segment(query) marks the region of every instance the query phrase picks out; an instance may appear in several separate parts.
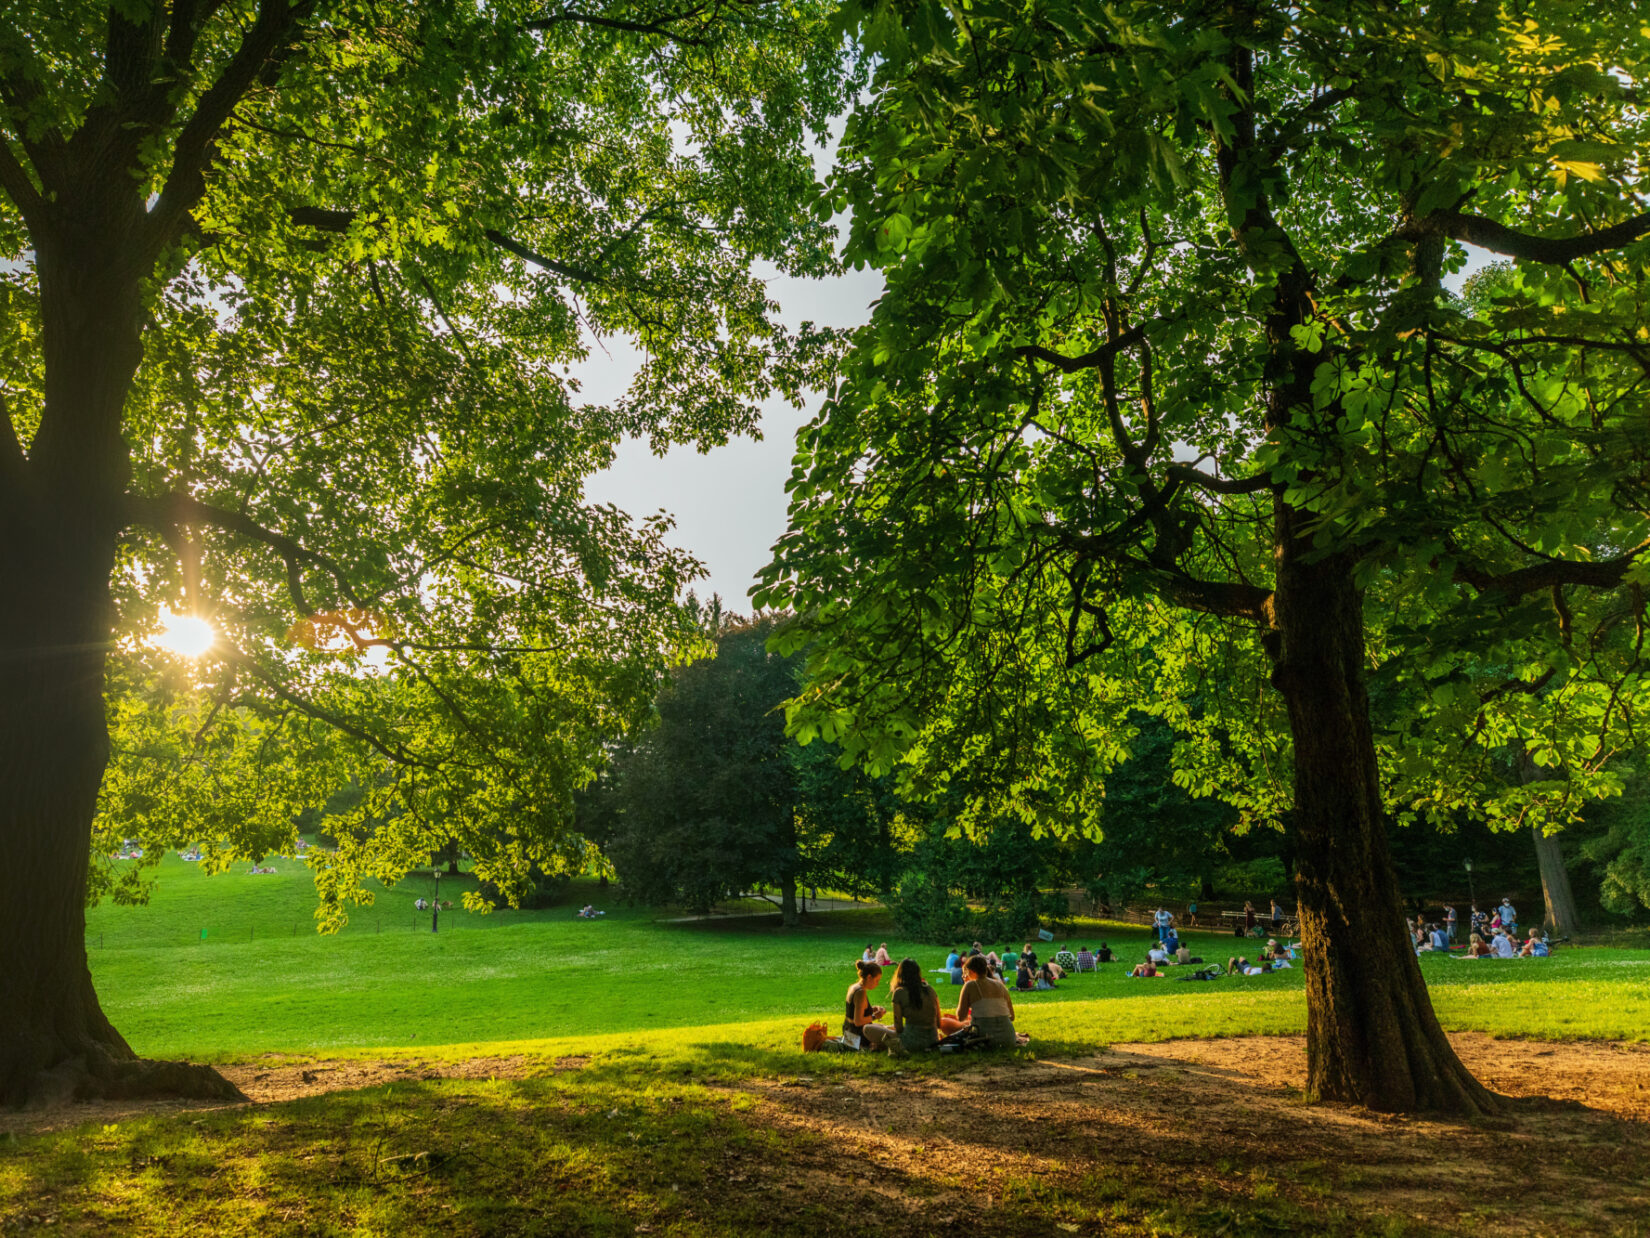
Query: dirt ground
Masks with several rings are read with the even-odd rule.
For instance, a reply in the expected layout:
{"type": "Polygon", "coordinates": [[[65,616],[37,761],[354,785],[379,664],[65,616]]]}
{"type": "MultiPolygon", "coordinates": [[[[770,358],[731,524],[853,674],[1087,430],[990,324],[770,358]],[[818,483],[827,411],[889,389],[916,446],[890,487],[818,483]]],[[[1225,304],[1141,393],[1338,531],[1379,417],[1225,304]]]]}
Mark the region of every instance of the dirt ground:
{"type": "MultiPolygon", "coordinates": [[[[1467,1065],[1491,1089],[1517,1100],[1506,1117],[1472,1123],[1379,1114],[1349,1106],[1308,1106],[1299,1097],[1306,1066],[1301,1038],[1255,1038],[1116,1045],[1096,1056],[1053,1060],[983,1062],[967,1072],[814,1078],[799,1054],[797,1074],[731,1085],[727,1089],[758,1100],[749,1120],[808,1136],[782,1164],[729,1168],[735,1183],[747,1173],[782,1192],[839,1193],[918,1215],[910,1184],[921,1183],[921,1217],[995,1233],[989,1210],[1044,1183],[1052,1195],[1138,1199],[1140,1185],[1195,1182],[1205,1198],[1219,1198],[1223,1183],[1252,1199],[1259,1183],[1306,1206],[1363,1218],[1392,1214],[1442,1230],[1485,1236],[1650,1233],[1650,1046],[1597,1043],[1543,1043],[1462,1035],[1452,1038],[1467,1065]],[[980,1165],[974,1190],[945,1186],[959,1165],[980,1165]]],[[[326,1061],[229,1067],[224,1071],[258,1104],[409,1079],[503,1077],[580,1069],[585,1061],[516,1056],[439,1063],[326,1061]]],[[[0,1132],[40,1130],[184,1107],[152,1104],[80,1106],[48,1113],[0,1115],[0,1132]]]]}

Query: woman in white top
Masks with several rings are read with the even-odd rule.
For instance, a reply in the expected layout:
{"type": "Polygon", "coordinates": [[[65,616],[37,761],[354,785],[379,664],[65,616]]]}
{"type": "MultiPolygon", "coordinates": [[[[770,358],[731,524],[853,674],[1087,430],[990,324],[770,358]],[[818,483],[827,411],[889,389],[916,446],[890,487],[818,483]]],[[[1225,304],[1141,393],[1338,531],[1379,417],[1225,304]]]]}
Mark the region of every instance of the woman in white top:
{"type": "Polygon", "coordinates": [[[1015,1048],[1018,1042],[1014,1026],[1014,1007],[1011,994],[1002,982],[991,977],[984,956],[975,955],[966,960],[964,967],[969,977],[960,992],[956,1012],[956,1019],[969,1023],[991,1046],[1015,1048]]]}

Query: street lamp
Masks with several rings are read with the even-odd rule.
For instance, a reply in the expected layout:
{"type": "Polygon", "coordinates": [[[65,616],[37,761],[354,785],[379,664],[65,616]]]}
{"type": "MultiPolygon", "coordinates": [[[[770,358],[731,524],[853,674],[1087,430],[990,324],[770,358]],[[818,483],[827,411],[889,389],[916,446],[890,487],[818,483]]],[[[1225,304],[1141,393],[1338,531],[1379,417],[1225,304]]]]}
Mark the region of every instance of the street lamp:
{"type": "Polygon", "coordinates": [[[1464,860],[1464,867],[1469,879],[1469,897],[1472,909],[1476,911],[1475,885],[1472,878],[1473,868],[1473,862],[1469,859],[1464,860]]]}
{"type": "Polygon", "coordinates": [[[432,901],[432,933],[439,933],[439,914],[440,910],[439,889],[440,868],[438,863],[432,863],[432,875],[434,879],[434,897],[432,901]]]}

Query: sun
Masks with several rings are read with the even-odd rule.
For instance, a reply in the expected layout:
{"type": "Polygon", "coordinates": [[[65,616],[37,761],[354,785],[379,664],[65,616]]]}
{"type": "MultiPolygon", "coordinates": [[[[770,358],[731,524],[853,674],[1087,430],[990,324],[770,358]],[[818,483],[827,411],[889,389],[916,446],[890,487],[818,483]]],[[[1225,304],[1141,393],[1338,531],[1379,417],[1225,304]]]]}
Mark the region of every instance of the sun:
{"type": "Polygon", "coordinates": [[[152,641],[155,646],[186,658],[199,658],[211,650],[216,639],[216,632],[209,621],[199,616],[174,614],[162,609],[162,630],[152,641]]]}

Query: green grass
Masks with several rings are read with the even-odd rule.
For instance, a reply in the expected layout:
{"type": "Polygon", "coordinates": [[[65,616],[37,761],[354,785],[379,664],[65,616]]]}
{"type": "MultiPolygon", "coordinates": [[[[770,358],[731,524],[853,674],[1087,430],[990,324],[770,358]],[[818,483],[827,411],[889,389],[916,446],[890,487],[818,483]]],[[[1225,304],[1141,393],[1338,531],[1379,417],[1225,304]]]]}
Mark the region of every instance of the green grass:
{"type": "MultiPolygon", "coordinates": [[[[834,1025],[855,958],[867,940],[888,940],[896,956],[909,948],[926,968],[938,967],[944,951],[900,942],[877,910],[830,913],[801,929],[783,930],[774,919],[668,924],[674,913],[627,908],[581,885],[567,906],[541,912],[443,913],[441,934],[429,934],[427,915],[415,922],[412,900],[430,890],[427,876],[380,893],[378,905],[360,910],[338,937],[313,932],[313,889],[301,864],[278,860],[275,876],[208,875],[172,856],[164,860],[148,907],[99,906],[87,918],[93,973],[107,1012],[141,1054],[223,1061],[268,1052],[331,1054],[484,1046],[555,1039],[626,1036],[681,1029],[710,1043],[789,1047],[810,1016],[834,1025]],[[609,913],[596,923],[573,919],[571,905],[594,900],[609,913]]],[[[1542,1037],[1650,1038],[1650,951],[1588,948],[1562,951],[1551,960],[1472,963],[1422,957],[1436,1006],[1447,1027],[1542,1037]]],[[[1057,992],[1020,996],[1021,1025],[1040,1039],[1079,1046],[1174,1037],[1300,1032],[1305,1020],[1301,972],[1203,983],[1128,980],[1121,966],[1075,978],[1057,992]]],[[[1146,948],[1145,930],[1090,923],[1072,931],[1071,943],[1106,941],[1131,961],[1146,948]]],[[[1189,936],[1194,952],[1223,961],[1240,942],[1213,933],[1189,936]]]]}
{"type": "MultiPolygon", "coordinates": [[[[572,904],[601,898],[581,886],[568,906],[540,913],[444,914],[441,935],[415,930],[411,903],[429,879],[390,889],[336,938],[313,934],[313,891],[300,865],[279,862],[276,877],[205,873],[168,857],[149,907],[97,907],[89,917],[92,967],[107,1010],[142,1054],[225,1061],[275,1053],[409,1059],[407,1081],[264,1106],[152,1115],[36,1135],[0,1135],[0,1232],[170,1237],[182,1231],[335,1235],[778,1235],[813,1238],[877,1229],[1015,1235],[1465,1234],[1513,1228],[1532,1234],[1650,1235],[1630,1196],[1547,1200],[1550,1221],[1538,1224],[1492,1181],[1462,1202],[1458,1176],[1517,1152],[1500,1127],[1397,1125],[1381,1138],[1402,1144],[1396,1182],[1408,1182],[1407,1160],[1460,1156],[1426,1198],[1388,1204],[1351,1145],[1315,1145],[1302,1130],[1242,1155],[1226,1105],[1255,1103],[1265,1091],[1237,1081],[1208,1100],[1213,1128],[1174,1099],[1181,1072],[1125,1073],[1124,1115],[1077,1106],[1049,1125],[1036,1099],[1087,1086],[1081,1058],[1113,1042],[1303,1030],[1302,972],[1204,983],[1126,980],[1123,965],[1017,1001],[1032,1051],[903,1061],[876,1055],[800,1055],[799,1030],[814,1016],[834,1025],[853,960],[868,939],[903,947],[878,911],[837,912],[796,931],[758,920],[685,924],[608,901],[603,921],[573,920],[572,904]],[[487,1075],[492,1057],[509,1058],[510,1078],[419,1079],[428,1065],[487,1075]]],[[[1446,1026],[1537,1037],[1650,1038],[1650,950],[1586,948],[1540,962],[1421,961],[1446,1026]]],[[[1618,1181],[1637,1180],[1647,1150],[1584,1115],[1574,1119],[1583,1154],[1610,1157],[1618,1181]]],[[[1070,942],[1105,940],[1132,962],[1147,942],[1141,929],[1083,924],[1070,942]]],[[[1192,934],[1194,951],[1223,962],[1237,943],[1228,936],[1192,934]]],[[[943,951],[915,950],[932,967],[943,951]]]]}

